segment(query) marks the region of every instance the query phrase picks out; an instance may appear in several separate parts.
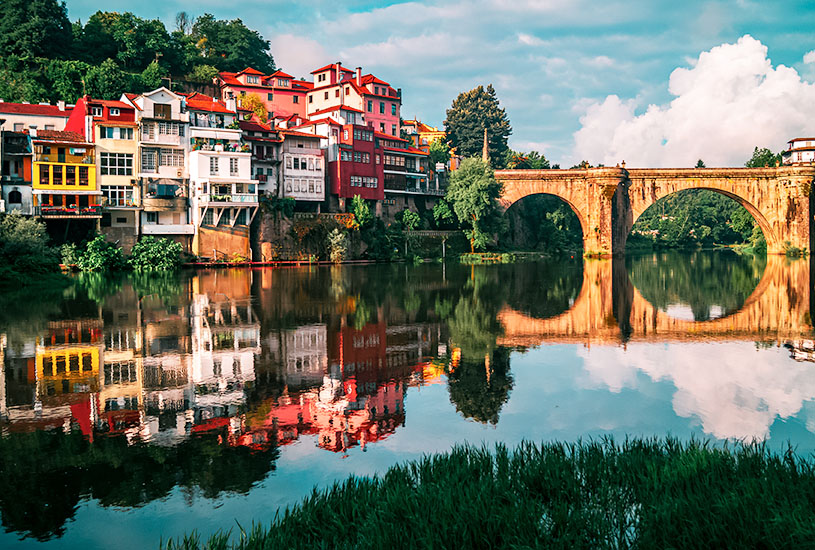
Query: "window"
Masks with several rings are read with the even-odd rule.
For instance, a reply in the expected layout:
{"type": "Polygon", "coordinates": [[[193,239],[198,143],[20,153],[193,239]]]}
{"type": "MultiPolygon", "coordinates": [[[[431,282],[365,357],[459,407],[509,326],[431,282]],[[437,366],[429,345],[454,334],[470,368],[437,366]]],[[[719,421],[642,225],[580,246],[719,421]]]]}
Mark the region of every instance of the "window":
{"type": "Polygon", "coordinates": [[[385,104],[384,102],[380,102],[379,105],[379,110],[380,114],[384,114],[385,112],[385,104]]]}
{"type": "Polygon", "coordinates": [[[318,75],[318,82],[324,82],[326,79],[326,73],[322,73],[318,75]]]}
{"type": "Polygon", "coordinates": [[[296,96],[292,96],[292,99],[294,104],[298,104],[299,102],[299,97],[295,95],[296,96]]]}
{"type": "Polygon", "coordinates": [[[158,224],[158,212],[146,212],[146,223],[149,224],[158,224]]]}
{"type": "Polygon", "coordinates": [[[286,158],[286,168],[291,169],[292,169],[292,157],[288,156],[286,158]]]}
{"type": "Polygon", "coordinates": [[[328,100],[329,96],[329,92],[327,91],[325,91],[324,94],[324,99],[327,100],[328,100]]]}
{"type": "Polygon", "coordinates": [[[24,129],[24,124],[22,123],[15,123],[13,127],[13,131],[16,132],[22,132],[24,129]]]}
{"type": "MultiPolygon", "coordinates": [[[[313,95],[309,95],[308,98],[309,99],[309,103],[313,103],[313,95]]],[[[296,95],[295,98],[296,100],[296,95]]]]}
{"type": "Polygon", "coordinates": [[[100,174],[102,175],[133,176],[133,155],[122,153],[110,153],[102,152],[100,155],[100,174]]]}
{"type": "Polygon", "coordinates": [[[287,79],[278,79],[278,85],[282,87],[288,87],[289,85],[289,80],[287,79]]]}
{"type": "Polygon", "coordinates": [[[171,106],[168,104],[154,104],[153,108],[154,116],[155,118],[166,119],[171,119],[171,106]]]}
{"type": "Polygon", "coordinates": [[[272,101],[273,99],[273,94],[274,93],[271,92],[267,93],[267,99],[268,101],[272,101]]]}
{"type": "Polygon", "coordinates": [[[375,156],[375,161],[377,165],[380,164],[380,156],[381,155],[377,154],[375,156]]]}
{"type": "Polygon", "coordinates": [[[315,166],[315,170],[321,170],[321,159],[319,158],[315,158],[317,159],[314,159],[315,166]]]}
{"type": "Polygon", "coordinates": [[[373,104],[372,100],[368,100],[367,103],[367,110],[368,112],[372,112],[373,110],[373,104]]]}
{"type": "MultiPolygon", "coordinates": [[[[102,186],[102,192],[107,197],[109,206],[128,207],[134,206],[133,201],[133,186],[121,185],[119,186],[102,186]]],[[[126,219],[120,222],[117,219],[117,223],[126,223],[126,219]]]]}
{"type": "Polygon", "coordinates": [[[352,157],[351,152],[344,150],[342,150],[340,154],[340,160],[343,161],[351,161],[352,157]]]}
{"type": "Polygon", "coordinates": [[[230,169],[230,176],[237,176],[239,172],[239,163],[237,158],[231,158],[229,159],[230,169]]]}
{"type": "Polygon", "coordinates": [[[259,78],[258,76],[248,75],[246,78],[246,82],[249,84],[259,84],[259,78]]]}
{"type": "Polygon", "coordinates": [[[110,113],[110,116],[120,116],[120,109],[118,108],[111,108],[109,109],[110,113]]]}
{"type": "Polygon", "coordinates": [[[300,159],[297,157],[296,156],[293,160],[294,168],[295,170],[299,170],[300,168],[300,159]]]}
{"type": "Polygon", "coordinates": [[[219,175],[218,174],[218,158],[216,157],[210,157],[209,159],[209,163],[210,175],[215,176],[219,175]]]}
{"type": "Polygon", "coordinates": [[[133,128],[104,127],[100,127],[100,138],[104,139],[108,139],[133,140],[133,128]]]}
{"type": "Polygon", "coordinates": [[[22,195],[20,191],[15,189],[8,193],[8,199],[9,203],[14,204],[22,204],[22,195]]]}
{"type": "Polygon", "coordinates": [[[343,139],[348,141],[349,133],[347,129],[344,129],[343,132],[343,139]]]}
{"type": "Polygon", "coordinates": [[[102,117],[103,113],[103,108],[100,106],[92,106],[91,109],[91,113],[93,117],[102,117]]]}
{"type": "Polygon", "coordinates": [[[160,149],[160,160],[159,164],[162,166],[167,166],[184,167],[184,156],[183,151],[172,149],[160,149]]]}
{"type": "Polygon", "coordinates": [[[396,136],[396,126],[397,125],[393,124],[391,126],[391,131],[392,135],[396,136]]]}
{"type": "Polygon", "coordinates": [[[384,123],[380,123],[380,131],[384,133],[385,131],[385,125],[384,123]]]}
{"type": "Polygon", "coordinates": [[[210,225],[210,226],[214,225],[214,214],[212,209],[207,209],[203,217],[202,222],[203,225],[210,225]]]}
{"type": "Polygon", "coordinates": [[[391,113],[392,115],[396,115],[396,104],[394,103],[395,104],[391,104],[391,113]]]}
{"type": "Polygon", "coordinates": [[[375,94],[379,95],[380,91],[379,92],[379,87],[377,86],[374,87],[375,94]]]}
{"type": "Polygon", "coordinates": [[[350,94],[350,88],[351,87],[347,86],[345,88],[345,94],[348,95],[350,94]]]}
{"type": "Polygon", "coordinates": [[[141,160],[141,172],[153,173],[157,171],[157,150],[153,149],[142,149],[141,160]]]}
{"type": "Polygon", "coordinates": [[[46,124],[44,128],[46,130],[51,130],[51,131],[55,130],[55,126],[53,125],[46,124]]]}

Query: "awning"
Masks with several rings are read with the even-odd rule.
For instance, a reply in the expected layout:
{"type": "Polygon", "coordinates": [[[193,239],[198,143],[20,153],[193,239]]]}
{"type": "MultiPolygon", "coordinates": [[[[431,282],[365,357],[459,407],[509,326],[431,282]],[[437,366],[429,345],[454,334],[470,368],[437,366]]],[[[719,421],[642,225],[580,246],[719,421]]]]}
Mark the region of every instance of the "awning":
{"type": "Polygon", "coordinates": [[[100,191],[91,191],[65,190],[39,189],[33,188],[33,195],[80,195],[97,196],[101,196],[104,194],[100,191]]]}

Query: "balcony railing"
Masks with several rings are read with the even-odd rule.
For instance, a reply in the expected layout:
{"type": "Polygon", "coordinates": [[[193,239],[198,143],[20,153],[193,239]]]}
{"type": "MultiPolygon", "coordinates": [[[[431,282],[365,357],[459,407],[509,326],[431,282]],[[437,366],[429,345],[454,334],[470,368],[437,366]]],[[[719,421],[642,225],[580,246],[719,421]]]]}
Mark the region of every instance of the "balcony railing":
{"type": "Polygon", "coordinates": [[[220,202],[237,203],[258,203],[258,194],[241,194],[233,193],[223,195],[213,194],[203,195],[204,202],[211,202],[216,203],[220,202]]]}
{"type": "Polygon", "coordinates": [[[34,206],[34,215],[42,217],[102,217],[103,206],[92,206],[80,207],[75,205],[63,206],[34,206]]]}

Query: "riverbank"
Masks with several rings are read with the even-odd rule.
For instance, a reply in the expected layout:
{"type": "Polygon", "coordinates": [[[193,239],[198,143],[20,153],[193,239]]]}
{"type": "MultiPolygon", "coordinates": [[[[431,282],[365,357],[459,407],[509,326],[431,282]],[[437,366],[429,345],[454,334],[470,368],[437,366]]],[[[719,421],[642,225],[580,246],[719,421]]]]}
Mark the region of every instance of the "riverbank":
{"type": "Polygon", "coordinates": [[[804,547],[815,538],[815,470],[812,459],[796,457],[790,449],[784,454],[772,453],[765,444],[755,443],[716,447],[706,442],[667,439],[633,439],[619,445],[611,440],[537,445],[523,442],[517,449],[464,447],[392,467],[380,477],[352,477],[325,490],[317,491],[296,506],[273,518],[269,526],[239,526],[240,533],[217,533],[205,539],[196,533],[164,543],[165,550],[334,547],[403,548],[510,548],[529,547],[580,548],[757,547],[804,547]]]}

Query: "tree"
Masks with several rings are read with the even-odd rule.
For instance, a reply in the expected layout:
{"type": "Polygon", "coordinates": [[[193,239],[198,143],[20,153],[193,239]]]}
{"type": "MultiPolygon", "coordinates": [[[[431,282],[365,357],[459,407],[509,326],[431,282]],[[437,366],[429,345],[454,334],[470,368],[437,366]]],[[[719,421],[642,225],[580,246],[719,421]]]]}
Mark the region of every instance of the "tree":
{"type": "Polygon", "coordinates": [[[70,53],[73,36],[73,30],[67,16],[66,3],[53,0],[4,0],[0,6],[0,58],[15,56],[28,60],[39,57],[46,58],[64,58],[70,53]]]}
{"type": "Polygon", "coordinates": [[[430,156],[431,168],[435,169],[435,165],[439,163],[446,164],[450,158],[450,147],[443,141],[438,139],[431,142],[428,147],[428,151],[430,156]]]}
{"type": "Polygon", "coordinates": [[[696,164],[695,167],[696,168],[706,168],[706,166],[703,160],[701,159],[699,159],[696,164]]]}
{"type": "Polygon", "coordinates": [[[186,75],[186,80],[199,83],[212,83],[213,79],[218,76],[218,71],[214,66],[203,64],[201,65],[196,65],[190,73],[186,75]]]}
{"type": "Polygon", "coordinates": [[[240,97],[240,106],[242,109],[252,111],[258,118],[261,122],[265,123],[268,118],[268,112],[265,105],[259,96],[253,92],[248,94],[242,94],[240,97]]]}
{"type": "Polygon", "coordinates": [[[397,215],[397,219],[404,229],[406,231],[411,231],[415,230],[421,221],[419,214],[408,209],[405,209],[398,214],[397,215]]]}
{"type": "Polygon", "coordinates": [[[101,65],[90,67],[85,77],[85,90],[88,95],[95,98],[110,100],[118,99],[123,93],[131,90],[133,81],[130,75],[121,70],[117,63],[111,59],[107,59],[101,65]]]}
{"type": "Polygon", "coordinates": [[[451,147],[456,148],[458,154],[464,157],[481,157],[484,139],[484,131],[486,127],[490,162],[495,167],[500,167],[503,162],[505,153],[508,149],[507,141],[512,129],[505,111],[500,105],[493,86],[489,84],[486,89],[482,86],[460,94],[453,102],[451,108],[447,110],[444,124],[451,147]]]}
{"type": "Polygon", "coordinates": [[[48,238],[45,225],[33,219],[26,218],[14,212],[3,216],[0,222],[0,282],[13,282],[17,284],[24,283],[31,280],[32,275],[37,274],[56,273],[59,269],[59,256],[56,250],[48,245],[48,238]]]}
{"type": "Polygon", "coordinates": [[[162,79],[168,76],[167,72],[157,61],[152,61],[139,76],[139,81],[141,85],[141,91],[150,91],[159,88],[162,84],[162,79]]]}
{"type": "Polygon", "coordinates": [[[455,220],[455,216],[448,202],[441,198],[433,207],[433,217],[437,228],[440,227],[452,224],[455,220]]]}
{"type": "Polygon", "coordinates": [[[181,257],[183,249],[181,244],[164,238],[156,239],[150,236],[143,236],[133,247],[130,258],[128,258],[128,263],[135,271],[169,271],[177,269],[181,264],[181,257]]]}
{"type": "Polygon", "coordinates": [[[464,160],[458,170],[453,173],[445,198],[450,203],[460,223],[468,227],[464,232],[471,244],[471,252],[478,248],[483,250],[492,239],[492,234],[499,232],[504,222],[500,207],[497,201],[503,191],[503,185],[495,179],[493,172],[490,166],[479,159],[469,158],[464,160]]]}
{"type": "Polygon", "coordinates": [[[176,31],[186,34],[189,34],[192,28],[192,21],[189,15],[186,11],[181,11],[176,14],[175,19],[176,27],[176,31]]]}
{"type": "Polygon", "coordinates": [[[773,167],[781,163],[781,154],[776,154],[767,148],[760,149],[756,146],[750,160],[745,163],[746,167],[750,168],[773,167]]]}
{"type": "Polygon", "coordinates": [[[351,202],[351,212],[354,214],[355,218],[361,229],[365,229],[370,225],[374,218],[372,211],[371,213],[370,207],[366,200],[359,195],[354,195],[351,202]]]}
{"type": "Polygon", "coordinates": [[[510,149],[505,153],[505,160],[504,164],[507,169],[550,169],[550,163],[543,154],[536,151],[532,151],[528,153],[517,152],[510,149]]]}
{"type": "Polygon", "coordinates": [[[196,19],[190,35],[199,51],[203,63],[214,66],[222,71],[239,71],[247,67],[252,67],[267,74],[274,72],[275,68],[274,59],[269,51],[270,43],[257,32],[246,27],[239,18],[231,21],[217,20],[210,14],[204,14],[196,19]]]}

